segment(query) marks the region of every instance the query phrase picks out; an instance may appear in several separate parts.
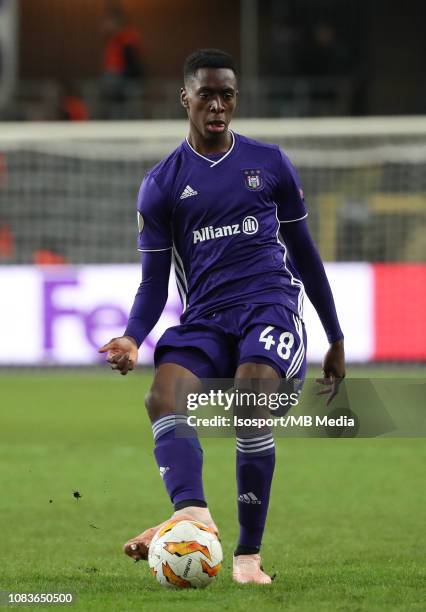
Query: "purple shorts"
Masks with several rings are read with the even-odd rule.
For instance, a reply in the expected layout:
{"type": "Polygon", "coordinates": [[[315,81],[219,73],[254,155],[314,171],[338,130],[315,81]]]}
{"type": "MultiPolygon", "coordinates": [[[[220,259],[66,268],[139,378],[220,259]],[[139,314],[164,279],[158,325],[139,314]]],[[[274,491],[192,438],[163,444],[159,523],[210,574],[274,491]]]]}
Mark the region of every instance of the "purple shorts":
{"type": "Polygon", "coordinates": [[[176,363],[191,371],[199,378],[233,378],[239,365],[246,362],[264,363],[273,367],[282,378],[303,380],[306,370],[306,335],[304,325],[300,318],[282,305],[253,305],[240,305],[221,310],[184,324],[168,328],[157,343],[154,358],[156,368],[163,363],[176,363]]]}

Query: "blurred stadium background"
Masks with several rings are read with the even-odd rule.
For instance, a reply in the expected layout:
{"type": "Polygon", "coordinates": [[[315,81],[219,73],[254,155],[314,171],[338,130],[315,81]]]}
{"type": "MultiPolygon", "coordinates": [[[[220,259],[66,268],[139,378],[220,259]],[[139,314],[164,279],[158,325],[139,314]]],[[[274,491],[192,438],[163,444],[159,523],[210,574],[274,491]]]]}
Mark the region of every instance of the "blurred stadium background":
{"type": "MultiPolygon", "coordinates": [[[[135,200],[143,173],[171,150],[187,133],[178,97],[183,59],[195,47],[222,46],[237,57],[241,70],[241,98],[236,131],[283,146],[299,170],[310,212],[310,225],[327,266],[345,333],[348,362],[367,364],[375,362],[422,365],[426,358],[426,263],[425,219],[426,215],[426,103],[424,17],[425,3],[413,0],[403,10],[395,0],[369,2],[326,0],[219,0],[211,6],[191,0],[126,0],[112,2],[108,0],[0,0],[0,329],[2,366],[39,366],[100,364],[97,347],[113,336],[121,334],[140,276],[136,243],[135,200]]],[[[166,326],[176,323],[181,306],[172,280],[169,301],[162,319],[141,350],[141,362],[151,364],[154,343],[166,326]]],[[[319,363],[327,343],[315,313],[308,303],[306,318],[310,342],[309,361],[319,363]]]]}

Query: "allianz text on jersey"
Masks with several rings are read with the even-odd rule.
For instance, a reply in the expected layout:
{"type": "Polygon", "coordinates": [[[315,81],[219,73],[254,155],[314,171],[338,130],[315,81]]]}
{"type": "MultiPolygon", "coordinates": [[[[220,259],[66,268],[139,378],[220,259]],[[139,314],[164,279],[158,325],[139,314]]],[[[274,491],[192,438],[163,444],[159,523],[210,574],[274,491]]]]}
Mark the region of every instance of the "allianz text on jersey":
{"type": "Polygon", "coordinates": [[[215,227],[211,226],[207,226],[193,231],[193,243],[195,244],[209,240],[235,235],[243,233],[249,235],[257,233],[259,226],[257,219],[253,216],[246,216],[241,224],[237,223],[238,224],[227,225],[215,227]]]}

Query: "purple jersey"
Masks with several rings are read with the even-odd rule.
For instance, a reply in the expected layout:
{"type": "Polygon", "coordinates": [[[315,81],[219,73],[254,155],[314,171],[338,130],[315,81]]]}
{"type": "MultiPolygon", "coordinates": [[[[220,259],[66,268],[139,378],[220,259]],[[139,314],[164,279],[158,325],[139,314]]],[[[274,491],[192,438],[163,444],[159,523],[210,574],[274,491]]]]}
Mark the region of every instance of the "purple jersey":
{"type": "Polygon", "coordinates": [[[303,304],[303,284],[288,259],[285,245],[279,237],[279,224],[304,219],[307,215],[298,177],[291,163],[277,146],[261,143],[231,132],[234,142],[227,153],[208,157],[199,154],[185,141],[171,154],[148,172],[141,186],[138,199],[139,236],[138,247],[140,251],[157,251],[173,249],[176,279],[184,310],[180,321],[188,323],[200,316],[237,304],[282,304],[301,317],[303,304]]]}

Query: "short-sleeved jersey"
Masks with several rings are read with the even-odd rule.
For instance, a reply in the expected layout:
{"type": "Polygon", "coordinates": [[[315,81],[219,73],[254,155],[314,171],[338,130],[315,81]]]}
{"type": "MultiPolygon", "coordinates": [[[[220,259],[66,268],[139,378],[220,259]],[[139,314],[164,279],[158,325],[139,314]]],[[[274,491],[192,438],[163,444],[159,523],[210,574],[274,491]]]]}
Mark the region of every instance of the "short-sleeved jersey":
{"type": "Polygon", "coordinates": [[[307,214],[298,176],[288,159],[278,146],[261,143],[231,132],[234,143],[226,154],[206,156],[197,153],[186,140],[171,154],[148,172],[141,186],[138,199],[139,251],[173,250],[176,280],[183,305],[182,322],[190,322],[196,318],[233,305],[242,303],[281,304],[302,317],[303,299],[303,285],[288,257],[285,245],[279,235],[280,222],[291,222],[305,218],[307,214]]]}

